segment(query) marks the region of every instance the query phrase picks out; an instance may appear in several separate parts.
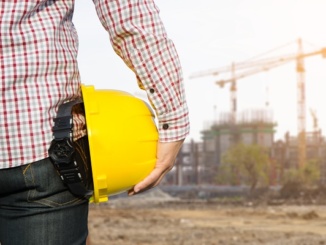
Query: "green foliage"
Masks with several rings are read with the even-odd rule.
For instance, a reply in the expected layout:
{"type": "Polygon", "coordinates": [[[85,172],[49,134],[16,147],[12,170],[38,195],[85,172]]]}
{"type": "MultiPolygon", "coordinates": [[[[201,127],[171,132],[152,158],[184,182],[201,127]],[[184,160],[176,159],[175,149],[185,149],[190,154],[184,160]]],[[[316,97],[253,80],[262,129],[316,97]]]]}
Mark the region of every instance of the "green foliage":
{"type": "Polygon", "coordinates": [[[222,164],[220,165],[219,172],[217,178],[218,183],[225,184],[230,184],[234,185],[245,184],[250,185],[250,190],[253,191],[258,184],[264,185],[268,184],[269,178],[269,166],[270,164],[268,155],[265,149],[261,146],[254,144],[253,145],[237,144],[229,149],[222,158],[222,164]]]}
{"type": "Polygon", "coordinates": [[[290,169],[285,171],[283,179],[283,185],[287,184],[288,183],[297,183],[304,186],[308,186],[307,187],[316,185],[320,178],[320,169],[318,160],[312,159],[306,163],[304,167],[297,169],[290,169]]]}

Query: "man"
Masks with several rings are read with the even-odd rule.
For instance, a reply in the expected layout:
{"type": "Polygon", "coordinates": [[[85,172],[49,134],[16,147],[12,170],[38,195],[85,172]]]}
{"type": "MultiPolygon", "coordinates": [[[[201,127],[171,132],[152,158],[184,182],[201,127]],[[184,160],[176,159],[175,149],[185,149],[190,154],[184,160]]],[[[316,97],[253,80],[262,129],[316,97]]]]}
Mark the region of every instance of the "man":
{"type": "MultiPolygon", "coordinates": [[[[56,115],[59,105],[80,96],[80,78],[77,65],[77,35],[72,22],[74,0],[32,0],[18,1],[0,1],[0,75],[1,79],[0,134],[0,245],[57,244],[85,244],[87,233],[88,200],[72,195],[61,180],[48,157],[48,151],[52,138],[53,119],[56,115]]],[[[93,0],[99,19],[109,34],[114,50],[135,73],[139,86],[146,91],[158,117],[159,139],[156,167],[149,176],[128,192],[130,196],[156,186],[173,166],[177,154],[185,138],[189,132],[189,119],[182,78],[182,73],[177,53],[173,44],[168,38],[159,16],[159,12],[153,0],[93,0]]],[[[85,136],[85,119],[82,114],[74,111],[74,141],[78,140],[85,136]]]]}

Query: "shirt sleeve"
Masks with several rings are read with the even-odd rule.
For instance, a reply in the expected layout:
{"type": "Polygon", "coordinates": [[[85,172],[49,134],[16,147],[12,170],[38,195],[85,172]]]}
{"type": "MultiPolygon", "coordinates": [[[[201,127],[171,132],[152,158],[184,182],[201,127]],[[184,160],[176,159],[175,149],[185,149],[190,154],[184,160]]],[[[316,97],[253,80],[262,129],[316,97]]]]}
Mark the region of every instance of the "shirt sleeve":
{"type": "Polygon", "coordinates": [[[159,15],[159,11],[153,0],[133,0],[129,1],[123,0],[93,0],[95,5],[97,14],[102,24],[109,34],[111,43],[115,52],[119,55],[126,64],[136,75],[139,87],[145,90],[150,101],[156,113],[158,120],[159,137],[161,142],[169,142],[184,139],[189,133],[189,119],[184,87],[182,70],[177,52],[173,43],[167,36],[165,29],[159,15]]]}

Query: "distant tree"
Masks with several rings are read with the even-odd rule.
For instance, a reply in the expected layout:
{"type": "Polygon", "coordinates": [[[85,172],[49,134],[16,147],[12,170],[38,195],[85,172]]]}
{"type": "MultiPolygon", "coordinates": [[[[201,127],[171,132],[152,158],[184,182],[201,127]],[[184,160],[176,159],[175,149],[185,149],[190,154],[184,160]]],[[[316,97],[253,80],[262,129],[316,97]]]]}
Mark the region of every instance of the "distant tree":
{"type": "Polygon", "coordinates": [[[310,159],[301,171],[302,171],[303,175],[304,183],[309,186],[312,186],[317,184],[317,183],[320,179],[320,165],[318,160],[316,159],[310,159]]]}
{"type": "Polygon", "coordinates": [[[259,183],[263,184],[267,184],[269,180],[269,157],[265,149],[261,146],[254,144],[250,145],[242,144],[237,144],[229,149],[222,157],[222,163],[219,169],[218,180],[221,183],[229,181],[229,184],[238,184],[242,183],[245,184],[250,185],[250,192],[254,191],[259,183]]]}
{"type": "Polygon", "coordinates": [[[320,170],[319,161],[316,159],[309,159],[303,167],[299,168],[292,168],[285,170],[282,182],[282,187],[280,191],[280,196],[283,198],[293,198],[304,197],[301,195],[309,193],[309,189],[316,187],[320,179],[320,170]]]}
{"type": "Polygon", "coordinates": [[[304,167],[296,169],[293,168],[286,171],[283,180],[283,185],[290,183],[296,183],[301,186],[305,186],[307,187],[316,185],[317,183],[320,179],[320,170],[319,161],[315,159],[311,159],[307,161],[307,162],[304,166],[304,167]]]}

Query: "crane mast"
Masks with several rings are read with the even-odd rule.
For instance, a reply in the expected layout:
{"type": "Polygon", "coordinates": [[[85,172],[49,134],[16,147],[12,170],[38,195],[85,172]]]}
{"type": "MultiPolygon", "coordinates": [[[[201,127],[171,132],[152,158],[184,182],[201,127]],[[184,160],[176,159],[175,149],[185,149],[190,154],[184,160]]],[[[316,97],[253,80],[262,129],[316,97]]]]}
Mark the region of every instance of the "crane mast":
{"type": "Polygon", "coordinates": [[[237,120],[236,116],[237,108],[237,96],[236,94],[237,90],[235,76],[235,65],[236,64],[232,63],[231,68],[231,75],[232,79],[230,88],[231,98],[231,121],[232,125],[236,125],[235,124],[237,120]]]}
{"type": "Polygon", "coordinates": [[[298,55],[296,60],[297,82],[297,103],[298,103],[297,107],[298,113],[297,111],[298,117],[298,143],[297,141],[298,147],[298,167],[302,168],[305,164],[306,158],[306,109],[305,86],[305,69],[304,64],[302,42],[300,38],[298,41],[298,55]]]}

